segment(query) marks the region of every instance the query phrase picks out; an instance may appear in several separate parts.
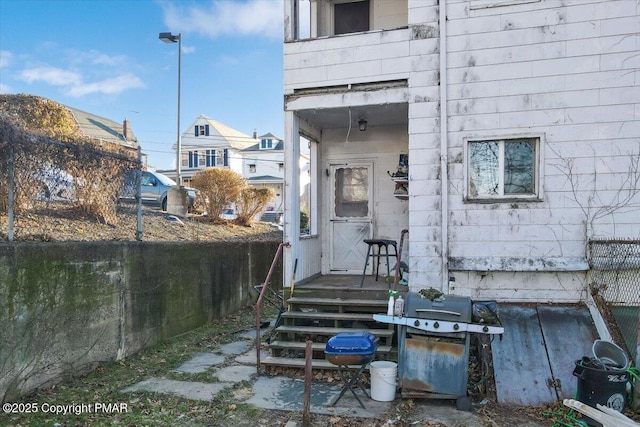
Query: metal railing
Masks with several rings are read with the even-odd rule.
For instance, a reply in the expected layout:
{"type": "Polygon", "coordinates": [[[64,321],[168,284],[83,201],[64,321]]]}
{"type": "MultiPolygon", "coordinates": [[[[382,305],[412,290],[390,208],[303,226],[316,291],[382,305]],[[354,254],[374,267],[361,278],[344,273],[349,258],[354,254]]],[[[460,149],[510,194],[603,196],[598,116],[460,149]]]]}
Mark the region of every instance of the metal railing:
{"type": "Polygon", "coordinates": [[[635,359],[638,355],[637,349],[639,344],[638,333],[640,326],[640,240],[590,240],[589,245],[589,261],[590,265],[589,282],[592,294],[599,296],[605,301],[611,318],[607,320],[616,326],[630,355],[635,359]]]}
{"type": "Polygon", "coordinates": [[[279,245],[265,280],[260,288],[260,294],[256,303],[256,340],[255,338],[257,370],[259,375],[261,366],[260,359],[261,327],[261,308],[262,302],[265,297],[265,293],[269,287],[271,279],[278,261],[283,251],[284,247],[289,247],[290,245],[287,241],[287,243],[279,243],[279,245]]]}

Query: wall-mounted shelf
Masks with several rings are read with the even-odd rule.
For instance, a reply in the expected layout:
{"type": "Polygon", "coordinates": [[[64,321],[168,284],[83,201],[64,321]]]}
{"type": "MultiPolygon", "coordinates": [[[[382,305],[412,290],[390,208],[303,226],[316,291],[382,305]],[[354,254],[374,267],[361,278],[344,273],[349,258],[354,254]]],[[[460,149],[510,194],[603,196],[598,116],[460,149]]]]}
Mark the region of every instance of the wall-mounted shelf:
{"type": "Polygon", "coordinates": [[[408,200],[408,183],[409,185],[408,177],[400,177],[391,179],[396,183],[396,187],[394,193],[395,197],[401,200],[408,200]]]}

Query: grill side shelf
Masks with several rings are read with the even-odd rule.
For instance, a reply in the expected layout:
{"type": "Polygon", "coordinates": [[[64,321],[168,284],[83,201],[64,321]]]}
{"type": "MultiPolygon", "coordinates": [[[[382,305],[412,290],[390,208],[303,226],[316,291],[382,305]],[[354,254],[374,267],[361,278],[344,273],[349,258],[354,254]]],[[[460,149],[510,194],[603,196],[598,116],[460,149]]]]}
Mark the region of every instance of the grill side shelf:
{"type": "Polygon", "coordinates": [[[467,332],[489,334],[504,334],[504,328],[500,326],[492,326],[480,324],[471,324],[463,322],[454,322],[441,320],[427,319],[422,319],[374,314],[373,319],[379,322],[406,326],[424,331],[436,333],[448,333],[467,332]]]}

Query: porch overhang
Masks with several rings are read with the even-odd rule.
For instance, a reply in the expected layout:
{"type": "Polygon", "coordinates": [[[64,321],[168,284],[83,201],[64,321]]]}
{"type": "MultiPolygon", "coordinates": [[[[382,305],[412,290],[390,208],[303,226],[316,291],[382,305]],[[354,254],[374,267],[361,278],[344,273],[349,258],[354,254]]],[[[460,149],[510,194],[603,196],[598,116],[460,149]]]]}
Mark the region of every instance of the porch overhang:
{"type": "Polygon", "coordinates": [[[294,111],[300,117],[320,129],[342,128],[349,125],[349,117],[351,117],[351,125],[356,127],[359,118],[365,118],[370,126],[406,125],[408,121],[408,113],[409,91],[407,87],[396,87],[392,88],[370,91],[327,92],[301,95],[290,95],[285,98],[285,110],[294,111]]]}

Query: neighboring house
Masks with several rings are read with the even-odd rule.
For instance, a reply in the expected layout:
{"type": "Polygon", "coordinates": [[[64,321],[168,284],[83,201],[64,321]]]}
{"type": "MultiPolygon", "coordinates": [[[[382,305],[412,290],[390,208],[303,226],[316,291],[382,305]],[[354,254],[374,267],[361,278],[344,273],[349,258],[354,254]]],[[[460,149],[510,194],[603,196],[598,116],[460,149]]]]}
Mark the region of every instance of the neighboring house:
{"type": "MultiPolygon", "coordinates": [[[[254,138],[201,114],[191,124],[181,136],[181,172],[184,184],[189,185],[194,173],[209,167],[222,167],[230,169],[242,175],[243,167],[242,151],[256,143],[254,138]]],[[[175,170],[161,172],[175,179],[175,170]]]]}
{"type": "Polygon", "coordinates": [[[478,299],[542,302],[577,302],[587,298],[587,242],[590,237],[637,238],[640,234],[639,207],[640,63],[640,7],[636,1],[561,2],[534,0],[343,0],[311,0],[310,15],[301,17],[299,0],[285,0],[284,86],[285,98],[285,241],[292,245],[285,253],[285,284],[291,281],[294,259],[305,259],[297,269],[296,281],[333,273],[361,275],[367,247],[361,240],[372,237],[399,240],[403,229],[409,229],[407,252],[411,291],[431,287],[478,299]],[[298,208],[301,203],[297,164],[301,137],[311,141],[311,236],[300,236],[298,208]],[[407,178],[402,177],[407,156],[409,163],[407,178]],[[309,34],[300,35],[309,21],[309,34]]]}
{"type": "Polygon", "coordinates": [[[120,145],[129,148],[134,151],[137,150],[139,145],[136,137],[131,128],[130,123],[126,118],[120,123],[80,110],[68,106],[64,106],[70,111],[83,134],[90,138],[120,145]]]}
{"type": "MultiPolygon", "coordinates": [[[[274,190],[275,196],[266,207],[266,211],[282,212],[284,179],[284,161],[283,140],[270,133],[258,137],[255,131],[252,136],[243,133],[227,126],[204,115],[200,115],[187,129],[181,136],[181,172],[184,184],[188,186],[195,172],[212,167],[222,167],[227,168],[243,176],[249,184],[258,187],[268,186],[274,190]]],[[[175,170],[161,172],[175,179],[175,170]]]]}
{"type": "Polygon", "coordinates": [[[270,133],[257,137],[258,142],[250,147],[246,148],[242,153],[244,162],[242,174],[252,186],[259,187],[273,188],[275,196],[266,207],[266,211],[281,213],[283,209],[284,179],[284,145],[282,140],[270,133]]]}

